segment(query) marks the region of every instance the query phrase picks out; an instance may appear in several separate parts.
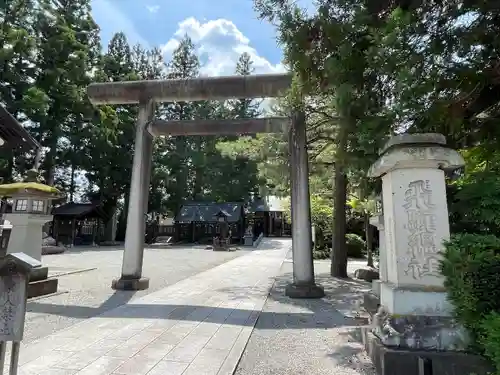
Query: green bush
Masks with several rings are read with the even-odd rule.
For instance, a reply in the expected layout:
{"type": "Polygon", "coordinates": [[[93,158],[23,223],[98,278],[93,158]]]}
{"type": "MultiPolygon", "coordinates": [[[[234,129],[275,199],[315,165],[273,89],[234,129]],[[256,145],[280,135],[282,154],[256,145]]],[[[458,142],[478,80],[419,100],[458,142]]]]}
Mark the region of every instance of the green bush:
{"type": "Polygon", "coordinates": [[[359,235],[350,233],[346,234],[347,256],[353,258],[362,258],[364,254],[366,245],[364,240],[359,235]]]}
{"type": "Polygon", "coordinates": [[[313,252],[313,258],[317,260],[330,259],[331,253],[331,249],[325,248],[321,248],[323,249],[314,249],[313,252]]]}
{"type": "Polygon", "coordinates": [[[441,271],[445,277],[445,286],[447,290],[449,299],[454,306],[457,320],[468,329],[473,339],[472,348],[484,352],[486,347],[484,342],[479,339],[488,337],[484,330],[485,318],[493,312],[500,312],[500,239],[491,235],[460,234],[453,236],[445,245],[444,258],[441,265],[441,271]]]}
{"type": "Polygon", "coordinates": [[[475,149],[473,148],[462,152],[466,161],[466,172],[464,175],[447,186],[448,207],[450,218],[450,225],[452,233],[461,233],[492,234],[500,237],[500,174],[498,170],[498,160],[491,160],[491,156],[481,155],[481,146],[475,149]],[[490,160],[486,164],[485,160],[490,160]]]}
{"type": "Polygon", "coordinates": [[[483,349],[485,354],[493,363],[499,374],[500,374],[500,314],[497,312],[492,312],[482,320],[481,325],[482,336],[479,338],[479,342],[483,349]]]}

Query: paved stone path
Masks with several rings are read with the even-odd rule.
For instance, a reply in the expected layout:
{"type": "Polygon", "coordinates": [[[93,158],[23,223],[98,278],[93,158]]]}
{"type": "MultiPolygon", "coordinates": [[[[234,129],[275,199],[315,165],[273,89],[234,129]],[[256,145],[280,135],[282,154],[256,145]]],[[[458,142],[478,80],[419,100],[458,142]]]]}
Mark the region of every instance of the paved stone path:
{"type": "Polygon", "coordinates": [[[224,263],[249,252],[246,247],[234,252],[222,252],[206,251],[204,246],[176,246],[163,249],[146,248],[144,252],[143,275],[150,278],[150,288],[143,291],[125,291],[115,292],[110,288],[112,280],[120,275],[121,271],[123,248],[115,247],[86,248],[75,247],[62,254],[42,256],[42,261],[51,274],[63,274],[59,279],[59,294],[47,296],[29,301],[23,342],[28,343],[90,318],[100,315],[107,311],[133,300],[144,296],[224,263]],[[64,274],[82,269],[91,270],[85,272],[64,274]]]}
{"type": "MultiPolygon", "coordinates": [[[[362,301],[364,292],[370,289],[370,283],[352,279],[345,280],[335,279],[329,275],[330,261],[315,261],[316,281],[325,288],[326,297],[321,299],[301,300],[293,300],[284,296],[284,288],[292,278],[292,263],[285,262],[263,309],[236,371],[235,375],[376,375],[375,370],[361,343],[359,326],[366,323],[357,317],[359,307],[358,303],[362,301]]],[[[366,266],[366,261],[350,261],[348,269],[352,275],[355,269],[366,266]]]]}
{"type": "Polygon", "coordinates": [[[105,375],[118,374],[127,375],[230,375],[234,371],[262,309],[275,276],[279,273],[283,261],[291,246],[291,241],[265,239],[258,250],[196,275],[158,291],[132,301],[68,328],[38,340],[21,348],[19,375],[105,375]]]}

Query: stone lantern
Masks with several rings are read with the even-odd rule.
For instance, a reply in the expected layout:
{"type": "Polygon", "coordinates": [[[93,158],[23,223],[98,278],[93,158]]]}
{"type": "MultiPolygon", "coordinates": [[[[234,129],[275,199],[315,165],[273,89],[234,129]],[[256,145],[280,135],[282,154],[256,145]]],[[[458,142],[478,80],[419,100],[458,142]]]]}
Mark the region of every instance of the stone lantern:
{"type": "Polygon", "coordinates": [[[42,236],[42,228],[45,223],[52,220],[51,209],[51,201],[62,197],[63,196],[59,190],[55,188],[36,181],[37,172],[33,170],[28,172],[28,178],[23,182],[0,185],[0,196],[10,197],[13,201],[12,212],[5,215],[6,219],[12,224],[12,231],[7,249],[7,253],[15,253],[21,251],[31,257],[39,261],[41,260],[42,236]]]}
{"type": "Polygon", "coordinates": [[[229,227],[228,222],[228,217],[232,215],[221,209],[214,215],[220,225],[220,235],[218,239],[214,243],[214,250],[228,249],[230,245],[229,227]]]}
{"type": "MultiPolygon", "coordinates": [[[[0,185],[0,196],[4,197],[8,197],[13,200],[12,213],[5,214],[5,218],[11,223],[12,228],[7,249],[7,254],[23,252],[30,257],[41,262],[42,250],[42,229],[45,223],[52,220],[51,209],[51,201],[62,197],[63,195],[58,189],[41,183],[38,179],[38,172],[35,170],[30,170],[27,174],[27,178],[22,182],[0,185]]],[[[39,282],[36,287],[36,291],[30,286],[29,292],[30,296],[46,294],[57,291],[57,279],[47,280],[48,274],[48,269],[44,267],[33,268],[30,278],[30,282],[39,282]]]]}
{"type": "Polygon", "coordinates": [[[219,210],[214,216],[216,217],[218,222],[220,223],[221,233],[221,238],[226,238],[228,235],[228,217],[232,215],[223,210],[219,210]]]}

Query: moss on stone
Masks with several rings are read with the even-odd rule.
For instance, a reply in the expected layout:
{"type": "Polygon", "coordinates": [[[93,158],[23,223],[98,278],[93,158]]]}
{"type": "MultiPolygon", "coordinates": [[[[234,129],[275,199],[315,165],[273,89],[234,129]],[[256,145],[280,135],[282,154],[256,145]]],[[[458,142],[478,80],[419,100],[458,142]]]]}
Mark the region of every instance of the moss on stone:
{"type": "Polygon", "coordinates": [[[17,182],[8,184],[0,185],[0,196],[4,197],[8,197],[25,191],[29,192],[29,190],[35,191],[56,196],[61,196],[62,194],[57,188],[47,185],[36,182],[17,182]]]}

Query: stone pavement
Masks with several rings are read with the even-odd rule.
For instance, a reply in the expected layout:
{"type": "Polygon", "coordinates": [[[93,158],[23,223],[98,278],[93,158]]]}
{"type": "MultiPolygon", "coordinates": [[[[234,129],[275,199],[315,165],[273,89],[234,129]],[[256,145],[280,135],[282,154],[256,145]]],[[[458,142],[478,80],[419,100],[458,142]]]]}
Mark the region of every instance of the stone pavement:
{"type": "MultiPolygon", "coordinates": [[[[325,288],[326,297],[322,299],[306,300],[292,300],[284,295],[285,286],[292,278],[292,263],[287,261],[283,265],[275,284],[257,322],[237,368],[235,375],[376,375],[375,369],[362,346],[359,326],[365,324],[365,320],[358,317],[359,303],[363,298],[364,292],[370,289],[371,285],[363,281],[351,279],[343,280],[333,278],[329,275],[330,261],[315,261],[316,281],[325,288]]],[[[348,272],[352,275],[355,269],[366,266],[366,261],[349,261],[348,272]]]]}
{"type": "Polygon", "coordinates": [[[204,246],[174,246],[163,249],[144,248],[143,275],[150,278],[150,288],[143,291],[123,291],[116,294],[110,287],[112,280],[120,275],[122,262],[123,248],[117,247],[75,247],[62,254],[42,256],[42,261],[51,274],[62,274],[86,269],[90,271],[67,274],[59,277],[59,294],[29,300],[26,318],[24,337],[25,344],[34,341],[87,319],[97,316],[137,298],[150,294],[238,257],[247,254],[251,251],[244,247],[234,252],[221,252],[207,251],[204,246]]]}
{"type": "Polygon", "coordinates": [[[148,375],[231,375],[235,369],[267,297],[270,288],[291,246],[291,240],[265,239],[258,249],[245,255],[111,310],[36,341],[21,348],[19,375],[109,375],[113,374],[148,375]]]}

